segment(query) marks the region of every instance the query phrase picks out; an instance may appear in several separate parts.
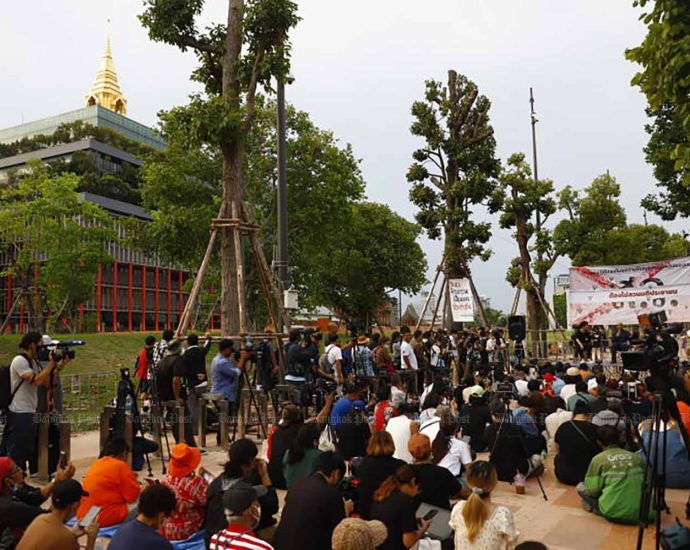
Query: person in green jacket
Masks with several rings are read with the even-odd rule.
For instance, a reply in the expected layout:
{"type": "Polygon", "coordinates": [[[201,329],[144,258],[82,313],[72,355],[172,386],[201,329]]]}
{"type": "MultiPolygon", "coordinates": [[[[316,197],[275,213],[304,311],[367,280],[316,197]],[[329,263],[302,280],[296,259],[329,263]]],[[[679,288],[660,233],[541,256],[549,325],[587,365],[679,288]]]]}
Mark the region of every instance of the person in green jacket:
{"type": "MultiPolygon", "coordinates": [[[[596,435],[597,442],[603,450],[592,459],[583,483],[578,484],[577,490],[583,502],[583,508],[602,516],[611,521],[619,523],[637,523],[639,518],[640,502],[643,489],[644,473],[647,464],[640,456],[619,447],[620,433],[616,427],[606,425],[598,428],[596,435]]],[[[654,510],[650,510],[650,518],[654,518],[654,510]]]]}
{"type": "Polygon", "coordinates": [[[315,422],[310,422],[303,425],[300,429],[296,438],[284,456],[283,463],[283,472],[288,492],[294,481],[301,478],[309,476],[316,471],[316,463],[319,457],[323,452],[318,449],[319,439],[321,434],[321,430],[315,422]]]}

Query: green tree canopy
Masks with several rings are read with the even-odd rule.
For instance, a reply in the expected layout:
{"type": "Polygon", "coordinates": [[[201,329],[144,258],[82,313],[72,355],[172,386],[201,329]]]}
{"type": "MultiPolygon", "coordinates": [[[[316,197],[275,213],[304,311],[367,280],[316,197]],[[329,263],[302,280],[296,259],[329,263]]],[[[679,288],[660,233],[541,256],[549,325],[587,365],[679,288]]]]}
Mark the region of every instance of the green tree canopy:
{"type": "Polygon", "coordinates": [[[359,202],[343,207],[351,209],[351,220],[347,229],[336,242],[327,243],[326,259],[319,274],[328,304],[339,309],[358,326],[365,326],[373,316],[374,311],[388,299],[388,291],[399,289],[406,293],[417,293],[425,281],[426,262],[424,253],[416,240],[420,232],[420,228],[392,211],[388,206],[375,203],[359,202]]]}
{"type": "Polygon", "coordinates": [[[469,263],[476,258],[487,260],[491,253],[487,245],[491,235],[490,223],[478,221],[476,216],[478,208],[489,203],[496,185],[495,178],[499,171],[499,163],[495,156],[495,142],[488,115],[491,104],[488,98],[479,94],[477,85],[461,74],[449,70],[447,86],[435,80],[427,81],[424,100],[414,102],[412,106],[413,121],[410,133],[424,139],[424,145],[413,153],[414,162],[407,173],[407,179],[412,185],[409,198],[419,209],[416,220],[432,240],[444,236],[444,248],[447,276],[451,278],[469,276],[469,263]]]}
{"type": "Polygon", "coordinates": [[[15,286],[24,296],[23,300],[30,313],[30,322],[39,330],[45,330],[45,313],[52,313],[55,319],[62,311],[74,320],[78,305],[92,298],[99,263],[107,263],[111,261],[107,245],[117,239],[110,216],[96,205],[80,200],[77,191],[80,179],[72,174],[62,174],[51,177],[48,167],[37,161],[30,161],[28,173],[19,179],[17,185],[0,187],[0,196],[3,206],[0,210],[0,241],[14,261],[8,270],[15,278],[15,286]],[[45,303],[29,298],[33,284],[39,284],[44,293],[45,303]],[[40,266],[38,282],[35,278],[36,267],[40,266]]]}

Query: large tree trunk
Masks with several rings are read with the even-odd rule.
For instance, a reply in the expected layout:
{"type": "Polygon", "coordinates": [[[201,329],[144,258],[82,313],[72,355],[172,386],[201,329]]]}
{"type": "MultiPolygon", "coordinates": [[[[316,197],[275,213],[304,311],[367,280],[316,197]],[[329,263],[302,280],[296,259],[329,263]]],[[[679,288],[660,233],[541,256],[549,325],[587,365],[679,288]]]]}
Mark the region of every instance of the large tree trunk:
{"type": "MultiPolygon", "coordinates": [[[[235,237],[235,230],[228,227],[222,227],[221,234],[220,260],[221,266],[221,328],[223,335],[236,334],[245,328],[244,307],[242,300],[243,290],[240,285],[243,281],[244,268],[242,259],[241,246],[238,254],[235,237]]],[[[242,23],[244,4],[243,0],[229,0],[227,31],[223,64],[223,96],[228,100],[232,108],[240,112],[241,104],[238,73],[242,40],[242,23]]],[[[243,143],[240,137],[236,136],[220,144],[223,155],[223,174],[222,183],[223,219],[232,218],[241,216],[243,158],[242,151],[243,143]]]]}

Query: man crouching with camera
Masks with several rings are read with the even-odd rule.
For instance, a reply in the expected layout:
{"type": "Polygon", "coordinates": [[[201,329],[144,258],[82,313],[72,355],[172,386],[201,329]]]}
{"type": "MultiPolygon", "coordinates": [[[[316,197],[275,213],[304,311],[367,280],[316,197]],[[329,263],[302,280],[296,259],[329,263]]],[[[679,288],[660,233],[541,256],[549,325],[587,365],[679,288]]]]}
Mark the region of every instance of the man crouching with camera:
{"type": "Polygon", "coordinates": [[[15,462],[18,467],[25,471],[27,461],[31,459],[35,451],[37,420],[37,412],[39,408],[39,387],[49,387],[53,379],[69,361],[69,357],[64,357],[54,351],[49,354],[47,364],[42,369],[38,357],[43,338],[39,332],[30,332],[23,336],[19,344],[21,352],[14,357],[10,366],[10,390],[7,422],[0,454],[5,454],[15,462]]]}

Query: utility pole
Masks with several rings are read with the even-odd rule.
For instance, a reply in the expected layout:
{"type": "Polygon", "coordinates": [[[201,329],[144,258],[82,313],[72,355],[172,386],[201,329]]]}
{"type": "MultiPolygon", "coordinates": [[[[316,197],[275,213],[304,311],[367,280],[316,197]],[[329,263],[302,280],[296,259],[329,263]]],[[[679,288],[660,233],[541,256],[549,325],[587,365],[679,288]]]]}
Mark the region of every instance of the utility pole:
{"type": "Polygon", "coordinates": [[[277,86],[277,127],[278,175],[277,198],[277,222],[278,242],[276,267],[280,287],[283,292],[288,289],[288,245],[287,238],[288,227],[287,208],[288,204],[287,187],[287,162],[286,141],[285,82],[279,79],[277,86]]]}

